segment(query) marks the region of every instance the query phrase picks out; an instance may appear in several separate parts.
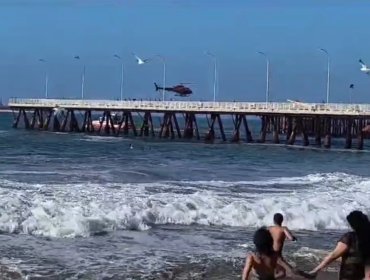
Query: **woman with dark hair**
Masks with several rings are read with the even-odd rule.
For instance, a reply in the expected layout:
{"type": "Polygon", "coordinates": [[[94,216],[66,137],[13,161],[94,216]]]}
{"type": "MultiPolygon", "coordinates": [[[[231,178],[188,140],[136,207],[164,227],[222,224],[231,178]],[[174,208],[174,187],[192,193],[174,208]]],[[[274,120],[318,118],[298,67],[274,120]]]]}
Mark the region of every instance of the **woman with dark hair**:
{"type": "Polygon", "coordinates": [[[260,228],[255,232],[253,240],[256,249],[255,253],[249,255],[246,259],[245,267],[243,271],[242,280],[248,280],[252,270],[258,279],[263,280],[273,280],[278,279],[285,276],[285,273],[277,275],[275,272],[277,268],[283,268],[284,270],[279,271],[291,271],[291,267],[283,260],[281,258],[279,254],[273,250],[273,239],[268,229],[264,228],[260,228]]]}
{"type": "MultiPolygon", "coordinates": [[[[342,257],[339,274],[339,280],[362,280],[365,276],[365,264],[369,264],[370,258],[370,223],[368,217],[360,211],[353,211],[347,216],[347,220],[353,231],[348,232],[341,237],[337,244],[336,248],[314,269],[309,273],[312,275],[316,275],[318,271],[319,271],[340,257],[342,257]]],[[[370,273],[370,269],[366,269],[366,274],[370,273]]]]}

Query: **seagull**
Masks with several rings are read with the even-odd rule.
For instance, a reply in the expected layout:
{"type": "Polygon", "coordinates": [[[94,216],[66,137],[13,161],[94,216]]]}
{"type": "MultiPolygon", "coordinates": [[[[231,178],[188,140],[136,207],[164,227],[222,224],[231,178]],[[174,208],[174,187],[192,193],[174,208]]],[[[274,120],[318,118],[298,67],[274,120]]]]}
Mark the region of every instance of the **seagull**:
{"type": "Polygon", "coordinates": [[[142,59],[135,54],[133,52],[134,57],[135,57],[138,64],[140,65],[144,64],[150,60],[148,59],[142,59]]]}
{"type": "Polygon", "coordinates": [[[370,72],[370,68],[368,68],[366,64],[360,59],[359,60],[360,65],[361,63],[361,67],[360,71],[365,72],[363,73],[369,74],[370,72]]]}

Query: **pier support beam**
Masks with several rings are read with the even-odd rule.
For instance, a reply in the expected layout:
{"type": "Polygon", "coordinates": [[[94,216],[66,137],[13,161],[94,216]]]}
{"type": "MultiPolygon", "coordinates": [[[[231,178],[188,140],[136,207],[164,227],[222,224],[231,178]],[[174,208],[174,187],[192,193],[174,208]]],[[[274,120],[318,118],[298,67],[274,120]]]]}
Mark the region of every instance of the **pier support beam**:
{"type": "Polygon", "coordinates": [[[332,138],[331,131],[331,121],[332,121],[330,117],[327,117],[325,120],[325,132],[324,147],[326,148],[330,148],[331,146],[331,136],[332,138]]]}
{"type": "Polygon", "coordinates": [[[63,117],[63,122],[62,120],[60,131],[64,132],[65,130],[65,128],[67,124],[70,112],[70,110],[67,110],[67,112],[64,118],[63,117]]]}
{"type": "Polygon", "coordinates": [[[49,129],[49,125],[53,114],[53,110],[51,108],[47,113],[47,115],[42,127],[43,130],[47,130],[49,129]]]}
{"type": "Polygon", "coordinates": [[[299,118],[299,123],[300,129],[302,134],[303,146],[308,146],[309,144],[309,140],[308,136],[306,123],[303,118],[299,118]]]}
{"type": "Polygon", "coordinates": [[[289,145],[289,140],[291,136],[293,129],[293,118],[291,116],[287,116],[286,118],[285,116],[286,121],[286,125],[285,123],[286,129],[286,138],[289,145]]]}
{"type": "Polygon", "coordinates": [[[268,127],[268,123],[269,119],[267,116],[262,116],[261,119],[261,127],[260,138],[259,142],[261,143],[265,143],[266,141],[266,136],[268,127]]]}
{"type": "Polygon", "coordinates": [[[185,117],[185,126],[183,134],[185,139],[192,139],[194,136],[194,131],[197,139],[198,140],[200,140],[200,135],[197,123],[196,116],[194,113],[186,113],[184,119],[185,117]]]}
{"type": "Polygon", "coordinates": [[[345,123],[346,124],[345,129],[346,134],[345,145],[344,149],[351,149],[352,145],[352,133],[353,119],[348,117],[345,123]]]}
{"type": "Polygon", "coordinates": [[[153,123],[152,117],[150,112],[148,111],[144,113],[143,122],[140,129],[140,136],[149,136],[150,133],[153,138],[155,135],[153,123]]]}
{"type": "Polygon", "coordinates": [[[32,116],[30,124],[30,128],[33,129],[34,129],[34,127],[36,123],[36,118],[40,119],[39,118],[39,109],[36,108],[33,113],[32,116]]]}
{"type": "Polygon", "coordinates": [[[357,149],[359,150],[363,150],[364,142],[364,132],[362,131],[364,124],[363,126],[364,122],[364,121],[361,117],[358,122],[358,127],[357,125],[358,129],[357,142],[357,149]]]}
{"type": "Polygon", "coordinates": [[[315,145],[321,147],[321,141],[322,127],[322,123],[320,117],[321,116],[316,116],[314,122],[315,138],[315,145]]]}
{"type": "Polygon", "coordinates": [[[89,111],[85,111],[84,113],[83,122],[81,128],[81,132],[86,132],[87,130],[88,114],[89,111]]]}
{"type": "MultiPolygon", "coordinates": [[[[14,118],[14,121],[12,126],[14,127],[12,128],[17,128],[18,126],[19,121],[23,111],[21,110],[23,109],[19,109],[17,116],[14,118]]],[[[13,113],[14,115],[14,112],[13,113]]]]}
{"type": "Polygon", "coordinates": [[[234,116],[232,116],[233,123],[234,125],[234,129],[232,137],[231,142],[239,142],[240,138],[240,127],[243,120],[243,115],[237,114],[236,114],[234,119],[234,116]]]}
{"type": "Polygon", "coordinates": [[[273,132],[273,143],[278,144],[280,143],[279,136],[279,117],[272,117],[271,120],[272,120],[273,132]]]}
{"type": "Polygon", "coordinates": [[[245,133],[245,141],[248,143],[253,142],[252,135],[249,129],[247,120],[246,115],[242,114],[236,114],[233,118],[234,129],[232,137],[231,142],[239,142],[241,137],[241,133],[240,129],[242,122],[244,127],[245,133]]]}
{"type": "Polygon", "coordinates": [[[160,138],[169,138],[171,135],[171,139],[174,139],[175,137],[175,128],[177,133],[178,138],[180,138],[182,137],[179,125],[177,120],[176,113],[170,112],[168,112],[164,114],[163,121],[161,127],[161,129],[159,135],[160,138]]]}
{"type": "Polygon", "coordinates": [[[215,138],[215,132],[214,127],[216,120],[218,121],[219,129],[220,129],[221,137],[223,141],[226,141],[226,137],[225,135],[223,126],[220,114],[211,114],[211,119],[210,123],[207,117],[207,119],[209,127],[209,130],[207,134],[206,133],[205,141],[209,142],[213,142],[215,138]]]}
{"type": "Polygon", "coordinates": [[[293,119],[290,119],[289,123],[288,124],[288,131],[291,131],[289,137],[288,141],[288,145],[294,145],[296,139],[297,127],[297,121],[295,118],[293,122],[293,119]],[[289,125],[292,128],[290,129],[289,130],[289,125]]]}
{"type": "Polygon", "coordinates": [[[71,115],[69,131],[72,132],[80,132],[80,130],[79,126],[78,121],[73,110],[71,110],[70,115],[71,115]]]}
{"type": "Polygon", "coordinates": [[[118,135],[120,132],[123,124],[123,135],[128,135],[131,128],[134,136],[136,136],[138,135],[135,124],[133,118],[132,113],[129,111],[124,111],[122,114],[121,120],[120,120],[116,135],[118,135]]]}
{"type": "Polygon", "coordinates": [[[59,113],[56,111],[54,111],[53,114],[54,115],[53,118],[53,131],[56,132],[60,131],[61,129],[61,124],[59,120],[59,115],[58,117],[59,113]]]}
{"type": "Polygon", "coordinates": [[[253,139],[252,134],[249,128],[248,121],[247,123],[247,118],[244,114],[243,117],[243,121],[244,127],[246,134],[246,139],[247,143],[249,143],[253,142],[253,139]]]}

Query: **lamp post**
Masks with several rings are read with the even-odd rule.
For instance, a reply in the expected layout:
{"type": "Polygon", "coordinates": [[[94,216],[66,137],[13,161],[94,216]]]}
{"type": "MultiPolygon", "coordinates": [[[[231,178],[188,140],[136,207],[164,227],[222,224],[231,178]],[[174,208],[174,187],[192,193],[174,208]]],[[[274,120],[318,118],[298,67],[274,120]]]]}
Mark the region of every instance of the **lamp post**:
{"type": "Polygon", "coordinates": [[[270,68],[269,70],[270,66],[270,62],[268,56],[267,57],[266,53],[259,51],[258,53],[265,57],[266,63],[266,91],[265,95],[266,103],[270,102],[269,101],[269,84],[270,68]]]}
{"type": "Polygon", "coordinates": [[[354,84],[351,84],[349,87],[350,90],[349,95],[350,104],[352,104],[352,99],[353,101],[352,97],[353,99],[354,84]]]}
{"type": "Polygon", "coordinates": [[[121,74],[120,91],[120,99],[122,102],[123,98],[123,91],[124,75],[124,64],[122,58],[118,55],[114,54],[116,55],[113,56],[121,61],[121,74]]]}
{"type": "Polygon", "coordinates": [[[326,49],[320,48],[319,50],[324,53],[326,54],[327,58],[327,78],[326,95],[326,101],[327,105],[329,103],[330,89],[330,57],[328,51],[326,49]]]}
{"type": "Polygon", "coordinates": [[[217,101],[216,100],[217,83],[217,61],[216,56],[208,51],[205,54],[211,58],[213,59],[214,65],[214,73],[213,90],[213,102],[217,101]]]}
{"type": "MultiPolygon", "coordinates": [[[[83,69],[81,77],[81,99],[84,99],[84,89],[85,77],[85,73],[86,67],[87,66],[83,65],[83,69]]],[[[73,57],[77,60],[80,60],[80,57],[78,56],[73,57]]]]}
{"type": "MultiPolygon", "coordinates": [[[[45,76],[45,97],[47,100],[48,96],[48,68],[46,65],[45,76]]],[[[46,63],[46,60],[42,59],[39,59],[40,62],[45,63],[46,63]]]]}
{"type": "Polygon", "coordinates": [[[166,100],[165,99],[165,95],[166,79],[166,63],[165,58],[161,55],[157,55],[161,60],[163,64],[163,84],[162,97],[162,101],[166,100]]]}

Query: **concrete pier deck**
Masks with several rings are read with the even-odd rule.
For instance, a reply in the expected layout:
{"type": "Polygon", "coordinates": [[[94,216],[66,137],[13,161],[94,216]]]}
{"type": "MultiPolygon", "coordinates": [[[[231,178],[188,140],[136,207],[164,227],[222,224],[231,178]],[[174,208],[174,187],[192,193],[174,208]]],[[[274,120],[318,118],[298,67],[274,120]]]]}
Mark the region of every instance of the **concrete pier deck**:
{"type": "Polygon", "coordinates": [[[352,148],[354,142],[357,149],[364,149],[364,139],[369,138],[370,128],[370,104],[333,104],[293,102],[213,102],[191,101],[157,101],[143,100],[127,101],[98,100],[46,99],[28,99],[14,98],[9,100],[8,106],[15,112],[13,127],[17,128],[23,125],[26,129],[48,130],[66,132],[77,132],[103,135],[153,137],[175,139],[175,138],[203,140],[207,142],[213,142],[216,138],[224,141],[239,142],[243,141],[248,143],[255,142],[261,143],[270,142],[277,144],[284,143],[288,145],[299,143],[304,146],[313,145],[320,147],[330,148],[332,144],[332,138],[344,138],[344,148],[352,148]],[[257,124],[261,129],[256,133],[255,127],[251,130],[250,120],[255,116],[261,121],[257,124]],[[206,122],[206,127],[199,127],[197,119],[205,116],[206,122]],[[232,123],[225,129],[224,119],[232,119],[232,123]]]}
{"type": "Polygon", "coordinates": [[[314,103],[292,102],[212,102],[190,101],[125,101],[103,100],[86,100],[64,99],[31,99],[13,98],[8,101],[8,106],[13,109],[26,108],[41,108],[46,109],[63,108],[63,109],[103,111],[107,110],[116,111],[129,110],[135,112],[142,112],[146,111],[157,112],[190,112],[202,114],[207,113],[214,113],[223,114],[238,113],[251,115],[274,114],[288,114],[311,115],[356,116],[370,116],[370,104],[332,104],[314,103]]]}

